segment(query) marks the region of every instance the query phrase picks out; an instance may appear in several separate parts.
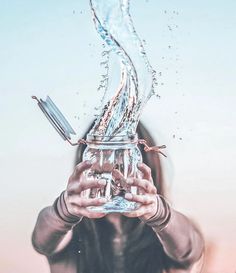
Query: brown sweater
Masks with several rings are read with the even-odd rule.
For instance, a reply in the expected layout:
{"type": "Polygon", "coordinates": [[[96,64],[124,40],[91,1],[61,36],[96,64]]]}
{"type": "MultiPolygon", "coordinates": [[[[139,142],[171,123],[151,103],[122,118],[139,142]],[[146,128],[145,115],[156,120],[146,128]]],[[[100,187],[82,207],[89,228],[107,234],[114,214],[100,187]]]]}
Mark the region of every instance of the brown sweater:
{"type": "MultiPolygon", "coordinates": [[[[39,214],[32,236],[32,242],[35,250],[44,255],[48,258],[51,273],[79,273],[77,269],[78,263],[79,251],[76,247],[73,237],[73,230],[78,224],[79,226],[80,219],[76,218],[73,219],[67,214],[65,204],[63,203],[63,199],[59,198],[54,202],[54,205],[44,208],[39,214]]],[[[184,269],[180,271],[174,269],[168,272],[192,272],[193,268],[196,270],[193,272],[200,272],[201,262],[201,258],[203,253],[204,245],[203,239],[200,233],[187,217],[180,213],[172,209],[171,210],[171,217],[167,226],[162,231],[158,231],[158,227],[152,227],[162,245],[166,255],[178,263],[184,269]]],[[[122,266],[118,261],[122,261],[122,246],[118,247],[118,249],[114,240],[115,255],[118,260],[115,264],[117,268],[114,268],[114,272],[121,272],[122,266]]]]}

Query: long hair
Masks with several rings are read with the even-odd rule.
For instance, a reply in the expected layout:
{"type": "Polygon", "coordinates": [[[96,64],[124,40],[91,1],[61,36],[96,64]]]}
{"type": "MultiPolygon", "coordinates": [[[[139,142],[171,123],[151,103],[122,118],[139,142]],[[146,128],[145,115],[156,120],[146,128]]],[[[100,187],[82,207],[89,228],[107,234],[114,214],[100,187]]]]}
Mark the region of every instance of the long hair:
{"type": "MultiPolygon", "coordinates": [[[[115,231],[112,224],[105,217],[100,219],[90,219],[84,218],[80,224],[74,228],[74,234],[73,241],[77,243],[77,252],[79,252],[78,267],[78,273],[114,273],[113,260],[114,257],[112,245],[112,240],[115,231]]],[[[162,246],[153,230],[148,226],[144,224],[137,218],[129,218],[122,216],[122,229],[127,238],[126,245],[124,252],[125,262],[125,273],[141,273],[145,272],[150,273],[160,273],[167,268],[168,259],[164,253],[162,246]]],[[[164,189],[162,173],[160,159],[158,153],[147,153],[143,151],[142,147],[139,147],[142,153],[143,161],[146,164],[151,168],[153,180],[159,194],[164,194],[164,189]]],[[[142,123],[138,123],[137,132],[139,139],[145,139],[150,146],[154,146],[155,144],[153,139],[142,123]]],[[[77,150],[75,164],[81,163],[83,153],[87,145],[80,145],[77,150]]]]}

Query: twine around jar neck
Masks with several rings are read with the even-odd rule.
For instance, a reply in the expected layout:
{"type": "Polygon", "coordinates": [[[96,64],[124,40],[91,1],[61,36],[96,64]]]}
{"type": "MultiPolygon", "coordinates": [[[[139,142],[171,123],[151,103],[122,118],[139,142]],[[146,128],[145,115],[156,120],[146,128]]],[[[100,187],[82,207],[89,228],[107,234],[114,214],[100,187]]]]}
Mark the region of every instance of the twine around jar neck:
{"type": "MultiPolygon", "coordinates": [[[[156,152],[160,154],[165,157],[167,157],[161,150],[166,148],[166,145],[156,146],[150,146],[148,145],[146,140],[144,139],[139,139],[136,137],[135,137],[132,139],[131,137],[129,141],[127,137],[126,143],[130,143],[143,145],[144,147],[144,151],[147,152],[156,152]]],[[[107,141],[102,140],[101,136],[99,140],[96,140],[96,138],[93,139],[95,139],[94,141],[88,138],[88,140],[83,139],[79,139],[77,144],[76,145],[84,144],[87,145],[95,142],[99,144],[99,143],[103,143],[107,141]]],[[[122,142],[121,139],[120,142],[122,142]]]]}

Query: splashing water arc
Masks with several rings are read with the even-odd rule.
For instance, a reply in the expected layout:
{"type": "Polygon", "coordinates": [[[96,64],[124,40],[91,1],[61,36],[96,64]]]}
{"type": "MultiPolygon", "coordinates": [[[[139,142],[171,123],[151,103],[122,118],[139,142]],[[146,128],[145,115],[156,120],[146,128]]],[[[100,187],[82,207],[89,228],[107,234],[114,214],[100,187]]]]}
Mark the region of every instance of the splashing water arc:
{"type": "MultiPolygon", "coordinates": [[[[120,66],[120,81],[116,90],[108,90],[110,94],[114,94],[108,102],[103,102],[104,105],[90,133],[103,136],[108,136],[134,134],[143,108],[152,95],[155,93],[156,77],[156,73],[150,64],[146,54],[141,40],[137,34],[129,11],[130,5],[130,0],[90,0],[90,4],[93,15],[93,18],[97,31],[111,51],[118,55],[120,66]]],[[[107,89],[112,88],[108,84],[107,89]]]]}

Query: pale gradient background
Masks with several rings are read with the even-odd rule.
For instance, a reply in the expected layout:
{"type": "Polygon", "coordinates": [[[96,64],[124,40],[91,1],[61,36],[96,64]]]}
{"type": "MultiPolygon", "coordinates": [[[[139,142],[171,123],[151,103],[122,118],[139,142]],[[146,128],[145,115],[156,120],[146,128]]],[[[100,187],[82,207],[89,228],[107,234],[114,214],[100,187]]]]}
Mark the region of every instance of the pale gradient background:
{"type": "MultiPolygon", "coordinates": [[[[132,0],[131,11],[138,33],[147,43],[146,48],[153,67],[163,74],[158,78],[160,99],[153,98],[147,106],[143,115],[143,120],[160,144],[167,144],[168,158],[163,161],[170,197],[175,207],[189,216],[199,224],[206,238],[207,252],[204,273],[234,273],[236,269],[236,200],[235,162],[236,113],[235,109],[236,101],[235,50],[236,46],[235,17],[236,4],[235,0],[217,1],[208,1],[132,0]]],[[[58,1],[0,0],[0,134],[1,138],[0,157],[0,173],[1,189],[0,193],[1,223],[0,273],[49,273],[48,267],[44,257],[37,254],[31,246],[30,238],[39,210],[52,202],[66,186],[67,180],[72,171],[75,149],[63,142],[45,119],[30,96],[34,94],[44,99],[48,93],[70,121],[75,129],[82,134],[91,120],[94,106],[98,104],[101,94],[96,91],[102,71],[99,65],[102,50],[101,41],[94,29],[87,0],[58,1]]]]}

